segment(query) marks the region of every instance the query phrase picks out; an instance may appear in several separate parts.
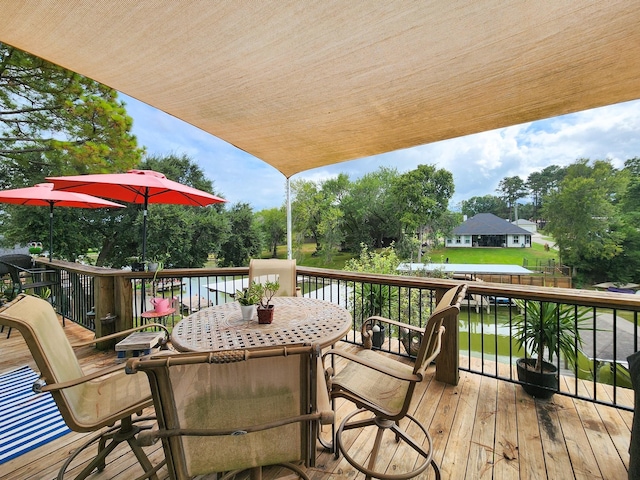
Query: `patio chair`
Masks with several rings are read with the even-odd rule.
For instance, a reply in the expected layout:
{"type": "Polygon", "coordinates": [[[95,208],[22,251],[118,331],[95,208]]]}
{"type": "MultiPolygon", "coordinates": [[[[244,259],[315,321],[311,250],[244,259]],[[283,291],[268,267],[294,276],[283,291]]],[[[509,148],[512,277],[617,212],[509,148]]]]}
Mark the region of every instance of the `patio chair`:
{"type": "MultiPolygon", "coordinates": [[[[53,307],[45,300],[21,293],[16,299],[0,308],[0,323],[17,329],[22,335],[40,372],[40,379],[32,386],[35,392],[50,392],[65,422],[70,429],[77,432],[98,432],[70,456],[59,471],[58,478],[62,479],[71,462],[87,447],[98,442],[97,456],[77,474],[77,479],[84,479],[94,470],[102,471],[106,465],[106,456],[120,443],[127,441],[145,472],[153,467],[135,437],[142,428],[135,423],[154,419],[152,417],[142,417],[132,420],[133,413],[140,415],[143,409],[152,405],[151,391],[145,377],[125,375],[125,364],[114,365],[85,375],[64,332],[53,307]]],[[[139,327],[78,344],[73,347],[83,346],[110,339],[124,336],[146,327],[139,327]]],[[[163,330],[168,338],[168,332],[163,325],[152,325],[163,330]]]]}
{"type": "Polygon", "coordinates": [[[304,480],[309,478],[299,463],[309,466],[314,466],[315,440],[319,423],[332,424],[333,418],[326,390],[317,393],[315,377],[318,373],[320,347],[294,345],[288,346],[132,358],[127,361],[127,372],[144,371],[149,378],[158,422],[158,429],[141,433],[150,442],[161,438],[171,480],[180,480],[216,472],[227,472],[219,478],[225,480],[246,469],[252,469],[252,478],[261,478],[261,466],[279,465],[291,470],[304,480]],[[318,395],[325,398],[318,403],[318,395]]]}
{"type": "Polygon", "coordinates": [[[354,403],[358,409],[346,416],[335,433],[334,444],[336,458],[341,452],[350,464],[365,474],[366,478],[407,479],[420,475],[430,465],[434,468],[436,478],[440,479],[440,470],[433,457],[432,440],[426,428],[413,416],[408,413],[414,390],[417,384],[425,378],[426,369],[439,353],[444,329],[443,322],[446,317],[458,315],[461,302],[465,295],[467,286],[463,284],[452,288],[445,292],[430,316],[424,329],[408,325],[378,316],[371,317],[364,322],[363,329],[365,340],[372,335],[371,329],[375,323],[381,322],[418,333],[422,338],[413,367],[407,364],[366,348],[354,355],[337,349],[330,350],[323,355],[324,365],[328,356],[342,357],[344,366],[335,374],[332,368],[327,368],[327,382],[331,399],[342,397],[354,403]],[[396,442],[402,441],[418,454],[416,465],[412,471],[404,473],[389,473],[375,469],[379,451],[383,445],[383,433],[390,430],[395,436],[396,442]],[[342,438],[344,432],[352,429],[374,429],[366,438],[375,438],[371,453],[365,452],[363,461],[370,457],[367,466],[350,455],[342,438]],[[400,429],[400,421],[406,417],[413,424],[412,431],[422,431],[425,440],[416,441],[405,429],[400,429]],[[371,412],[374,417],[362,417],[363,412],[371,412]]]}
{"type": "Polygon", "coordinates": [[[249,283],[253,283],[254,279],[257,283],[262,283],[265,281],[279,281],[280,287],[275,296],[300,296],[297,287],[296,260],[274,259],[251,259],[249,269],[249,283]]]}
{"type": "Polygon", "coordinates": [[[14,292],[18,294],[26,290],[52,286],[56,284],[54,281],[43,277],[44,274],[51,273],[56,273],[56,271],[35,266],[33,259],[30,255],[22,254],[9,254],[0,256],[0,264],[7,269],[12,281],[14,292]]]}

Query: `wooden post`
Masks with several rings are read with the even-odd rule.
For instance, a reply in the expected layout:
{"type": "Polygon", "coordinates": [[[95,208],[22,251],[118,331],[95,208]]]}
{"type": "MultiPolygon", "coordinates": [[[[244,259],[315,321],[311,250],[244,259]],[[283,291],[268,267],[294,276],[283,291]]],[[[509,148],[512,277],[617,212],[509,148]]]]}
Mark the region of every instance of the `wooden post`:
{"type": "MultiPolygon", "coordinates": [[[[101,319],[111,315],[118,315],[115,311],[113,302],[114,296],[114,287],[113,283],[114,277],[108,276],[94,276],[94,283],[95,313],[95,325],[96,339],[115,332],[112,325],[103,325],[101,319]]],[[[112,349],[116,342],[101,342],[96,344],[96,347],[101,350],[112,349]]]]}
{"type": "MultiPolygon", "coordinates": [[[[436,359],[436,380],[453,385],[458,385],[459,381],[459,334],[458,315],[445,317],[443,324],[445,328],[445,332],[442,338],[441,352],[436,359]]],[[[436,294],[436,299],[438,303],[446,290],[437,289],[436,294]]]]}
{"type": "MultiPolygon", "coordinates": [[[[95,324],[96,338],[112,333],[128,329],[133,327],[132,289],[130,280],[120,276],[94,276],[95,302],[95,324]],[[103,325],[100,319],[105,318],[111,314],[117,317],[111,332],[108,326],[103,325]]],[[[96,344],[99,349],[112,349],[116,342],[104,342],[96,344]]]]}
{"type": "Polygon", "coordinates": [[[118,276],[114,278],[114,300],[115,310],[118,315],[118,320],[116,326],[116,331],[120,331],[133,328],[133,296],[132,281],[127,278],[118,276]]]}

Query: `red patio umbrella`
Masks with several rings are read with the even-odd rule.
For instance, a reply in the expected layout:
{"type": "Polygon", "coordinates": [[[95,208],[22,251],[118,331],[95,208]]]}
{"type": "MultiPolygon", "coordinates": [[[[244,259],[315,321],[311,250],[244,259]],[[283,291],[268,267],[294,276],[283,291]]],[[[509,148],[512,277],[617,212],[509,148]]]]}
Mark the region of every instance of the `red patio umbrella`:
{"type": "Polygon", "coordinates": [[[38,206],[49,206],[50,210],[49,217],[49,259],[52,260],[53,242],[53,210],[54,206],[82,208],[103,208],[107,207],[120,208],[125,206],[104,199],[85,194],[73,192],[59,191],[53,190],[53,183],[41,183],[34,186],[30,187],[0,191],[0,202],[5,203],[21,205],[38,206]]]}
{"type": "Polygon", "coordinates": [[[161,173],[150,170],[130,170],[126,173],[110,174],[96,174],[60,177],[48,177],[47,179],[53,182],[56,190],[71,191],[100,196],[131,203],[144,204],[143,219],[142,260],[145,261],[146,251],[146,230],[148,203],[191,205],[192,206],[203,206],[227,201],[211,194],[168,179],[161,173]]]}

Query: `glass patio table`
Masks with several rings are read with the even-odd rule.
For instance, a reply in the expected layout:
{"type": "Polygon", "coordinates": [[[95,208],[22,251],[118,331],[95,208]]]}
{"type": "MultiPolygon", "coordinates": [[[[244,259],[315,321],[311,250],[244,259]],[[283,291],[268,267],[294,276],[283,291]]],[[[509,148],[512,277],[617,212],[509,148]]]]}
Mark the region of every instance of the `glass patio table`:
{"type": "Polygon", "coordinates": [[[275,297],[271,300],[275,307],[273,323],[269,324],[258,324],[257,317],[250,321],[243,320],[238,302],[226,303],[202,309],[186,317],[175,326],[171,335],[172,344],[178,351],[213,351],[239,349],[264,346],[278,346],[303,343],[318,344],[322,347],[330,346],[345,336],[352,327],[351,316],[347,310],[339,305],[318,299],[299,297],[275,297]]]}

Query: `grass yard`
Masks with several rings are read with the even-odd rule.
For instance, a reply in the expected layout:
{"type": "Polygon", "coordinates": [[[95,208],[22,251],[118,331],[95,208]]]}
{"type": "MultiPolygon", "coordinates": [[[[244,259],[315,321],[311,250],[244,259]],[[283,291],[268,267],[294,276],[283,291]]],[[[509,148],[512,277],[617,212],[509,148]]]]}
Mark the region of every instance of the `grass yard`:
{"type": "Polygon", "coordinates": [[[558,261],[558,252],[554,250],[545,251],[544,246],[533,242],[532,248],[440,248],[432,250],[428,254],[432,262],[437,263],[443,263],[447,257],[450,263],[477,264],[510,264],[523,266],[525,259],[529,265],[535,265],[539,262],[546,264],[550,260],[558,261]]]}
{"type": "MultiPolygon", "coordinates": [[[[437,263],[444,262],[447,257],[450,263],[483,264],[506,264],[523,266],[525,259],[529,266],[534,266],[539,263],[547,264],[549,260],[558,260],[556,250],[545,251],[544,246],[534,243],[531,248],[440,248],[432,250],[428,254],[432,262],[437,263]]],[[[336,269],[341,270],[348,259],[356,257],[357,253],[341,252],[335,255],[329,264],[323,258],[311,256],[315,250],[315,243],[306,243],[302,249],[302,258],[298,260],[298,264],[302,266],[336,269]]],[[[286,258],[286,245],[277,248],[278,258],[286,258]]],[[[263,252],[263,258],[270,258],[270,252],[263,252]]]]}

